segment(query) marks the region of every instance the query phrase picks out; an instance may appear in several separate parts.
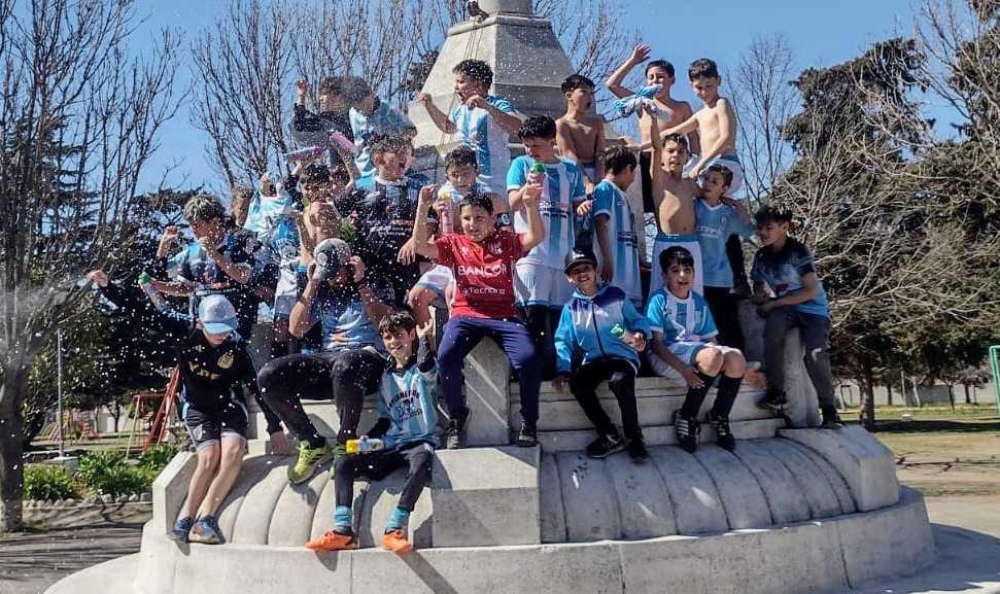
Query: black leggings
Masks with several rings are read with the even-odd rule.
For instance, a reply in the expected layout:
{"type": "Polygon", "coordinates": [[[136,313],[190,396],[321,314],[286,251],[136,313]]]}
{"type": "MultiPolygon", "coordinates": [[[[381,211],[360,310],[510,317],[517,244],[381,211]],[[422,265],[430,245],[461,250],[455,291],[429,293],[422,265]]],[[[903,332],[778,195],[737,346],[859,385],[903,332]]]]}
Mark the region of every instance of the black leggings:
{"type": "Polygon", "coordinates": [[[340,420],[340,430],[336,440],[341,444],[356,436],[365,395],[377,391],[386,360],[367,347],[349,350],[311,354],[294,354],[273,360],[263,367],[258,375],[258,384],[265,401],[299,440],[309,440],[314,447],[322,443],[322,439],[302,407],[301,399],[335,401],[340,420]]]}
{"type": "Polygon", "coordinates": [[[626,438],[635,438],[640,436],[635,389],[636,371],[626,359],[609,358],[599,360],[580,366],[573,374],[570,381],[570,388],[586,415],[601,435],[609,436],[617,433],[613,423],[600,403],[596,391],[601,381],[608,380],[609,389],[615,396],[619,404],[624,431],[626,438]]]}
{"type": "Polygon", "coordinates": [[[351,507],[354,495],[354,481],[359,475],[374,481],[383,480],[399,467],[408,467],[406,479],[397,507],[409,512],[413,511],[416,502],[423,489],[430,480],[433,450],[428,444],[422,442],[415,445],[408,445],[403,450],[380,451],[364,454],[339,456],[336,460],[334,474],[336,505],[351,507]]]}

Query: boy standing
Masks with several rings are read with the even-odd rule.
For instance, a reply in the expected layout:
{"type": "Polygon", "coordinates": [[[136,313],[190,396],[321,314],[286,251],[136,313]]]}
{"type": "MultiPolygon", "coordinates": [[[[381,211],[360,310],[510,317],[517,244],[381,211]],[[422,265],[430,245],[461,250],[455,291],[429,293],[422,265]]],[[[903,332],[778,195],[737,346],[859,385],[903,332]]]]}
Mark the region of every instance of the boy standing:
{"type": "Polygon", "coordinates": [[[420,268],[413,252],[410,240],[420,189],[428,182],[423,176],[407,174],[414,158],[411,140],[398,136],[376,137],[371,146],[377,174],[358,180],[354,191],[345,196],[337,206],[342,213],[358,212],[357,228],[352,247],[362,259],[375,283],[374,287],[382,300],[398,308],[404,306],[408,292],[420,276],[420,268]]]}
{"type": "Polygon", "coordinates": [[[427,110],[433,122],[445,134],[460,134],[464,144],[475,150],[477,154],[480,181],[498,195],[503,195],[504,190],[503,183],[511,161],[509,145],[509,136],[517,133],[521,123],[512,104],[506,99],[488,94],[493,82],[493,71],[487,63],[481,60],[467,59],[457,64],[453,70],[455,90],[459,103],[447,115],[437,107],[428,94],[422,93],[416,98],[427,110]]]}
{"type": "Polygon", "coordinates": [[[562,308],[572,294],[572,289],[564,274],[562,265],[564,257],[575,245],[577,212],[584,215],[586,193],[582,173],[575,163],[557,156],[555,146],[556,124],[549,116],[532,116],[525,121],[518,133],[527,154],[514,160],[507,175],[507,191],[516,232],[524,232],[528,226],[528,216],[523,207],[523,197],[534,185],[539,189],[538,206],[544,229],[544,240],[517,262],[514,273],[515,290],[519,306],[523,309],[528,330],[535,338],[537,348],[546,364],[542,377],[551,377],[554,370],[553,334],[562,308]]]}
{"type": "Polygon", "coordinates": [[[581,168],[584,174],[585,191],[589,195],[594,192],[594,188],[604,177],[604,168],[601,158],[605,149],[604,124],[603,119],[591,111],[594,103],[594,83],[590,79],[579,74],[572,74],[562,83],[561,88],[567,102],[567,112],[556,121],[557,135],[556,140],[561,156],[574,162],[581,168]]]}
{"type": "MultiPolygon", "coordinates": [[[[662,122],[663,127],[672,127],[684,122],[693,113],[690,105],[686,102],[676,100],[671,97],[670,90],[676,79],[673,65],[665,60],[653,60],[646,65],[645,76],[647,85],[659,85],[660,89],[653,98],[656,109],[655,115],[644,110],[639,112],[642,144],[646,146],[652,138],[648,131],[648,126],[643,126],[643,120],[654,118],[662,122]]],[[[623,81],[630,71],[649,57],[650,47],[644,44],[639,44],[633,50],[630,56],[608,79],[605,84],[614,95],[623,99],[635,94],[633,91],[623,86],[623,81]]],[[[658,199],[653,192],[651,173],[656,162],[651,151],[645,151],[640,154],[640,165],[644,210],[648,212],[655,212],[654,201],[658,199]]],[[[699,152],[699,139],[697,131],[692,131],[688,138],[692,152],[699,152]]]]}
{"type": "Polygon", "coordinates": [[[223,295],[209,295],[200,300],[196,328],[181,314],[170,310],[158,311],[134,300],[120,287],[112,283],[101,269],[87,274],[88,279],[96,284],[104,297],[138,319],[147,320],[174,349],[183,388],[181,392],[181,416],[197,453],[197,466],[189,484],[188,495],[168,536],[177,541],[219,544],[225,541],[216,519],[216,513],[235,482],[241,467],[246,439],[248,422],[246,403],[239,385],[243,384],[253,391],[265,416],[272,446],[278,452],[286,448],[280,421],[256,391],[256,371],[246,343],[236,331],[237,315],[231,303],[223,295]]]}
{"type": "Polygon", "coordinates": [[[695,263],[690,253],[683,248],[674,246],[664,251],[659,258],[666,286],[650,298],[646,313],[652,327],[653,335],[650,364],[656,374],[686,382],[688,391],[682,408],[675,412],[674,421],[678,444],[688,452],[695,452],[700,425],[697,417],[708,391],[720,373],[716,398],[707,419],[716,431],[718,445],[732,452],[736,445],[729,424],[729,415],[739,390],[745,370],[745,359],[739,350],[715,344],[710,340],[718,334],[711,312],[703,298],[691,289],[695,263]]]}
{"type": "Polygon", "coordinates": [[[348,166],[348,171],[355,172],[352,158],[330,142],[331,133],[338,132],[350,141],[354,140],[349,114],[349,107],[344,98],[342,88],[343,79],[338,77],[327,77],[321,81],[318,90],[319,107],[315,114],[306,107],[309,85],[307,79],[303,78],[296,81],[296,96],[292,121],[290,125],[290,135],[298,148],[317,147],[329,149],[329,163],[331,167],[342,165],[348,166]]]}
{"type": "Polygon", "coordinates": [[[366,81],[358,77],[350,76],[344,79],[341,87],[344,99],[350,107],[349,114],[351,129],[358,152],[354,159],[361,178],[375,176],[377,165],[372,159],[373,142],[377,136],[403,136],[412,139],[416,134],[416,128],[406,116],[375,95],[366,81]]]}
{"type": "Polygon", "coordinates": [[[413,551],[413,546],[406,536],[409,518],[422,491],[430,479],[433,453],[438,444],[435,399],[437,372],[433,353],[427,342],[428,326],[418,327],[408,312],[396,312],[386,316],[379,324],[379,332],[392,360],[382,377],[378,395],[378,420],[366,437],[383,440],[384,449],[366,453],[343,455],[336,460],[334,476],[336,500],[334,515],[334,530],[306,543],[308,549],[331,551],[357,548],[353,530],[352,506],[355,479],[360,476],[375,481],[383,480],[398,468],[408,468],[406,480],[397,506],[384,529],[382,545],[385,550],[401,554],[413,551]]]}
{"type": "Polygon", "coordinates": [[[764,206],[755,215],[757,230],[762,246],[754,256],[751,274],[759,303],[758,313],[766,318],[765,329],[765,374],[769,387],[765,397],[758,405],[778,412],[786,405],[784,348],[787,332],[793,328],[798,328],[804,345],[806,369],[817,393],[821,409],[823,428],[836,428],[842,426],[835,404],[831,369],[827,348],[830,322],[828,302],[824,288],[817,274],[812,255],[803,244],[788,235],[792,222],[791,212],[787,209],[764,206]],[[769,299],[764,298],[766,288],[770,288],[776,297],[769,299]]]}
{"type": "Polygon", "coordinates": [[[720,341],[726,346],[743,350],[743,336],[739,321],[737,297],[734,293],[734,277],[727,254],[727,241],[731,236],[746,237],[753,233],[753,225],[748,214],[739,202],[723,196],[731,181],[731,171],[725,167],[716,164],[709,167],[702,177],[702,197],[695,202],[696,220],[696,232],[701,249],[704,284],[704,296],[718,325],[720,341]]]}
{"type": "Polygon", "coordinates": [[[586,447],[587,456],[594,458],[602,458],[626,448],[633,461],[642,462],[649,459],[639,424],[635,392],[635,378],[640,364],[639,353],[644,350],[651,333],[649,322],[635,308],[621,289],[598,282],[595,257],[590,249],[573,249],[566,257],[565,274],[576,287],[576,292],[563,309],[555,340],[558,357],[558,372],[553,384],[559,392],[567,381],[573,394],[598,432],[598,438],[586,447]],[[605,379],[619,403],[625,437],[624,442],[598,400],[595,388],[605,379]],[[582,363],[570,374],[575,351],[583,351],[582,363]]]}
{"type": "Polygon", "coordinates": [[[516,235],[505,228],[497,229],[490,197],[480,194],[471,194],[462,201],[460,212],[463,233],[445,235],[429,242],[426,226],[427,213],[434,199],[433,186],[421,191],[416,223],[413,228],[413,239],[417,252],[452,269],[457,281],[451,315],[439,344],[439,363],[442,390],[449,418],[446,434],[446,448],[459,448],[468,411],[463,399],[463,360],[484,337],[493,338],[508,356],[520,382],[522,426],[517,438],[518,446],[529,447],[537,444],[538,398],[541,368],[532,338],[515,310],[512,271],[515,262],[544,239],[544,230],[537,206],[542,187],[537,183],[530,183],[522,193],[521,200],[527,222],[527,234],[516,235]]]}
{"type": "Polygon", "coordinates": [[[606,150],[603,156],[602,168],[606,173],[605,178],[593,189],[593,213],[595,224],[598,269],[602,281],[620,288],[635,307],[641,307],[643,299],[639,267],[639,257],[636,233],[635,217],[625,193],[635,180],[638,165],[636,157],[628,147],[618,146],[606,150]]]}

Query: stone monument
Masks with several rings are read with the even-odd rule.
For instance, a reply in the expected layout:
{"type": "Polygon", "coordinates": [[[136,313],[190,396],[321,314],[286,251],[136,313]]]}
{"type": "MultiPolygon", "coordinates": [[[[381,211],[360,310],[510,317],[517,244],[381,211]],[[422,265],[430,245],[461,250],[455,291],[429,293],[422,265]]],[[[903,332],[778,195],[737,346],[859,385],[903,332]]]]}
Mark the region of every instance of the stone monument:
{"type": "MultiPolygon", "coordinates": [[[[154,482],[154,517],[143,529],[141,552],[84,570],[54,585],[48,594],[180,594],[190,592],[229,594],[270,594],[290,592],[476,594],[487,592],[574,594],[588,593],[733,592],[792,594],[808,591],[838,591],[892,576],[918,572],[934,559],[934,545],[922,497],[898,484],[891,452],[861,428],[807,429],[816,396],[808,393],[797,334],[788,344],[792,399],[803,404],[786,419],[774,418],[753,406],[761,392],[743,389],[730,416],[738,446],[734,453],[716,447],[710,430],[702,433],[697,454],[689,454],[675,447],[672,413],[682,405],[685,388],[662,378],[639,378],[636,387],[639,413],[652,458],[644,465],[633,464],[625,454],[594,461],[581,453],[594,431],[573,396],[544,385],[540,399],[539,448],[510,447],[512,422],[518,408],[518,386],[510,384],[507,360],[495,345],[485,340],[467,360],[466,394],[471,412],[467,449],[437,452],[431,483],[411,516],[410,537],[418,550],[400,557],[373,547],[401,492],[402,472],[376,484],[356,484],[355,515],[362,550],[316,554],[302,544],[332,527],[334,487],[325,471],[303,485],[289,485],[285,472],[292,459],[261,454],[248,456],[236,485],[218,512],[219,525],[229,542],[221,546],[179,545],[166,536],[184,499],[196,462],[192,453],[180,453],[154,482]]],[[[495,65],[497,90],[533,113],[555,114],[563,108],[558,85],[571,69],[548,23],[531,14],[531,0],[480,0],[479,5],[488,15],[453,26],[425,88],[444,106],[452,94],[450,69],[462,57],[482,58],[495,65]]],[[[304,403],[323,433],[335,435],[339,424],[333,403],[304,403]]],[[[451,143],[414,108],[419,143],[440,150],[451,143]]],[[[619,409],[604,385],[598,394],[613,417],[619,409]]],[[[370,397],[362,427],[370,426],[375,401],[370,397]]],[[[262,441],[250,442],[251,453],[264,452],[262,441]]]]}

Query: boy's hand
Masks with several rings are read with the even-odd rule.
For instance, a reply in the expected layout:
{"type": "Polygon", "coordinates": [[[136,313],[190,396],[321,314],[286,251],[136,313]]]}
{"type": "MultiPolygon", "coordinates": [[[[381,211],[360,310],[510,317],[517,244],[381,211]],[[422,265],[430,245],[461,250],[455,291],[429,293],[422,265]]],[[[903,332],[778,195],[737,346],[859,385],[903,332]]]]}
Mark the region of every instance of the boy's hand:
{"type": "Polygon", "coordinates": [[[431,204],[435,201],[438,193],[439,185],[435,184],[431,184],[422,187],[418,196],[418,205],[421,205],[423,209],[430,208],[431,204]]]}
{"type": "Polygon", "coordinates": [[[767,299],[760,304],[757,308],[757,312],[760,317],[766,317],[769,313],[773,309],[778,306],[775,299],[767,299]]]}
{"type": "Polygon", "coordinates": [[[288,440],[283,431],[278,431],[269,435],[269,439],[272,455],[286,456],[294,453],[293,447],[291,448],[288,440]]]}
{"type": "Polygon", "coordinates": [[[295,86],[296,86],[297,96],[300,100],[304,99],[308,91],[308,80],[305,76],[296,81],[295,86]]]}
{"type": "Polygon", "coordinates": [[[360,257],[356,256],[350,256],[349,263],[353,271],[353,279],[355,283],[361,283],[365,278],[366,269],[364,264],[360,257]]]}
{"type": "Polygon", "coordinates": [[[600,272],[599,270],[600,278],[606,283],[611,283],[614,277],[614,271],[613,267],[610,263],[606,263],[600,267],[600,272]]]}
{"type": "Polygon", "coordinates": [[[468,108],[477,108],[486,109],[488,104],[485,98],[477,94],[473,95],[466,99],[465,104],[468,108]]]}
{"type": "Polygon", "coordinates": [[[418,325],[416,328],[416,332],[419,339],[423,339],[434,333],[434,323],[432,319],[430,319],[422,325],[418,325]]]}
{"type": "Polygon", "coordinates": [[[197,241],[199,245],[206,253],[209,257],[216,261],[223,256],[217,251],[215,243],[207,236],[198,239],[197,241]]]}
{"type": "Polygon", "coordinates": [[[689,386],[696,389],[704,386],[704,381],[698,376],[694,367],[690,365],[685,365],[680,371],[682,376],[689,386]]]}
{"type": "Polygon", "coordinates": [[[577,217],[584,217],[590,213],[593,209],[593,200],[585,200],[577,207],[576,212],[577,217]]]}
{"type": "Polygon", "coordinates": [[[179,234],[179,227],[175,225],[170,225],[165,228],[160,240],[160,246],[165,248],[170,246],[177,238],[179,234]]]}
{"type": "Polygon", "coordinates": [[[93,283],[99,287],[103,288],[107,287],[109,280],[107,275],[101,268],[90,272],[85,276],[86,280],[93,283]]]}
{"type": "Polygon", "coordinates": [[[530,183],[525,185],[523,189],[521,199],[522,203],[526,209],[531,208],[536,208],[538,204],[538,199],[542,192],[542,185],[530,183]]]}
{"type": "Polygon", "coordinates": [[[700,162],[698,162],[690,169],[688,173],[688,177],[695,180],[700,176],[705,166],[700,162]]]}
{"type": "Polygon", "coordinates": [[[638,65],[648,59],[651,49],[649,45],[642,43],[640,43],[633,49],[628,61],[633,65],[638,65]]]}
{"type": "Polygon", "coordinates": [[[564,374],[559,374],[552,379],[552,384],[554,388],[557,392],[563,392],[565,387],[569,382],[570,379],[568,375],[563,373],[564,374]]]}
{"type": "Polygon", "coordinates": [[[432,103],[432,97],[430,94],[421,92],[423,93],[418,94],[416,98],[417,102],[426,107],[430,103],[432,103]]]}
{"type": "Polygon", "coordinates": [[[640,332],[636,332],[632,334],[631,338],[628,342],[630,346],[638,352],[641,352],[645,350],[647,345],[647,342],[644,334],[640,332]]]}
{"type": "Polygon", "coordinates": [[[408,265],[414,263],[416,256],[415,244],[411,236],[401,247],[397,255],[397,259],[400,264],[408,265]]]}

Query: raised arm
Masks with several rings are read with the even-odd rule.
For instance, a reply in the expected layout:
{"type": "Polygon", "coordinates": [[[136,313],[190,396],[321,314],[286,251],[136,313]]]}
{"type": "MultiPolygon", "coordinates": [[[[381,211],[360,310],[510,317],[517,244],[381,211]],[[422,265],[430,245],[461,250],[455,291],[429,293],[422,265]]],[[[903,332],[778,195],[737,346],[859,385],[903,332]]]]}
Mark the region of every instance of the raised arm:
{"type": "MultiPolygon", "coordinates": [[[[717,139],[709,146],[701,147],[705,150],[700,156],[698,163],[692,169],[692,173],[701,171],[707,163],[716,157],[724,153],[726,148],[734,145],[736,133],[736,119],[732,111],[731,104],[724,98],[719,98],[718,101],[722,105],[718,105],[718,124],[720,132],[717,139]]],[[[693,115],[691,119],[695,119],[693,115]]]]}
{"type": "Polygon", "coordinates": [[[520,235],[520,239],[523,251],[526,253],[545,239],[545,232],[538,207],[538,197],[541,191],[541,186],[536,184],[529,184],[528,191],[523,193],[521,197],[521,202],[526,214],[528,221],[528,229],[527,233],[520,235]]]}
{"type": "Polygon", "coordinates": [[[439,109],[433,101],[432,97],[426,93],[422,93],[417,96],[417,101],[424,106],[433,122],[442,133],[449,134],[453,134],[457,131],[454,123],[449,120],[448,115],[439,109]]]}
{"type": "Polygon", "coordinates": [[[432,260],[437,260],[439,256],[438,248],[433,239],[428,236],[427,225],[428,214],[438,190],[438,185],[427,185],[422,188],[419,194],[416,214],[411,237],[413,241],[415,251],[419,254],[432,260]]]}
{"type": "Polygon", "coordinates": [[[650,46],[644,44],[640,44],[635,47],[627,60],[612,73],[605,83],[610,92],[619,98],[625,98],[634,95],[634,91],[623,86],[624,79],[633,68],[647,59],[650,52],[650,46]]]}

